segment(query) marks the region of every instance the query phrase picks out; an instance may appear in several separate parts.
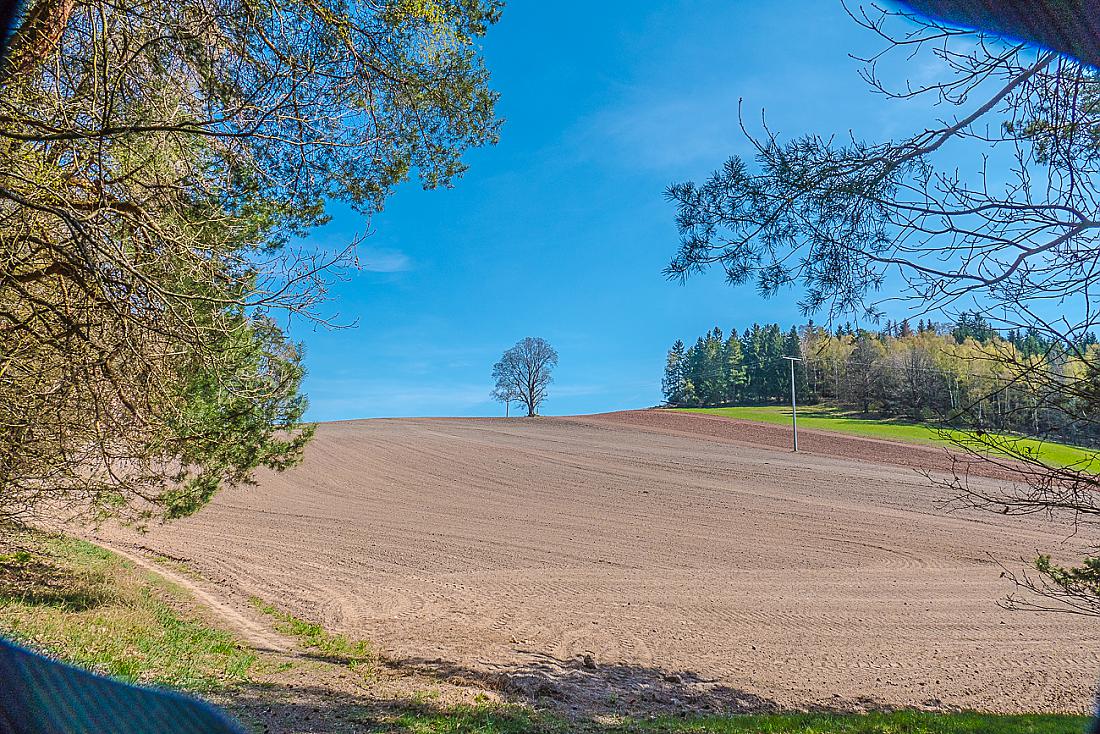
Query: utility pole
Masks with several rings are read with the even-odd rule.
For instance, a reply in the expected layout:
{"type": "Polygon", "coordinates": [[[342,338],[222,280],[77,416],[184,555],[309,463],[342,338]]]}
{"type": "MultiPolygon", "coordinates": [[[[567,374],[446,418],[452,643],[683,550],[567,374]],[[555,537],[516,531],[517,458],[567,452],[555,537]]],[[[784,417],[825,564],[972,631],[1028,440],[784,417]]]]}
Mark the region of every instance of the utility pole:
{"type": "Polygon", "coordinates": [[[788,356],[784,356],[783,359],[788,360],[790,364],[791,388],[792,418],[793,452],[798,452],[797,417],[796,398],[795,362],[799,362],[804,361],[800,358],[788,356]]]}

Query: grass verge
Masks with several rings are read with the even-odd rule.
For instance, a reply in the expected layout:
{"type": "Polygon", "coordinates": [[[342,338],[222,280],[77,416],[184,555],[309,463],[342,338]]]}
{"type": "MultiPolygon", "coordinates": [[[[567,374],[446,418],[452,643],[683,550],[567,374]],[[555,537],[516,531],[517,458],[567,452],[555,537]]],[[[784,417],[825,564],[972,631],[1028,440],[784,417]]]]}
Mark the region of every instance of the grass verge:
{"type": "Polygon", "coordinates": [[[1083,734],[1089,721],[1084,717],[1067,715],[1031,715],[1003,716],[972,713],[938,713],[911,711],[859,714],[792,714],[713,716],[690,718],[673,717],[600,723],[588,722],[583,724],[535,714],[528,710],[513,706],[486,705],[457,707],[437,711],[412,711],[398,718],[394,723],[408,734],[519,734],[584,731],[602,734],[1005,734],[1083,734]]]}
{"type": "Polygon", "coordinates": [[[232,635],[208,625],[188,611],[188,595],[162,578],[136,568],[132,563],[90,543],[65,537],[33,533],[0,539],[0,634],[55,657],[130,682],[152,683],[190,691],[210,691],[248,678],[257,656],[237,642],[232,635]]]}
{"type": "Polygon", "coordinates": [[[354,670],[368,674],[377,660],[368,642],[357,640],[353,640],[343,635],[328,632],[320,625],[294,616],[280,610],[273,605],[253,596],[250,600],[254,607],[274,620],[276,631],[294,637],[302,648],[312,651],[325,660],[345,665],[354,670]]]}
{"type": "MultiPolygon", "coordinates": [[[[826,430],[862,436],[929,445],[950,445],[940,430],[928,425],[897,420],[861,418],[829,406],[807,406],[798,408],[799,427],[826,430]]],[[[1008,440],[1018,441],[1018,447],[1030,450],[1043,461],[1057,466],[1095,469],[1092,453],[1080,448],[1063,444],[1005,436],[1008,440]]],[[[791,410],[787,406],[736,406],[716,408],[685,408],[676,410],[683,412],[706,414],[765,423],[791,425],[791,410]]]]}

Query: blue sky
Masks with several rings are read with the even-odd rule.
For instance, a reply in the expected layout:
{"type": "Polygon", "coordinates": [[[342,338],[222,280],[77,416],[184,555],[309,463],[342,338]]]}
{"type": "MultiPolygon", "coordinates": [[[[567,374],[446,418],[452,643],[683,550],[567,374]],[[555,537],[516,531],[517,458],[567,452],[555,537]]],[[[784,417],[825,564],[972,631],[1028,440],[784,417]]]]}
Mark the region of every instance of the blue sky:
{"type": "Polygon", "coordinates": [[[765,301],[751,287],[731,288],[715,273],[679,285],[660,273],[677,246],[672,207],[662,197],[668,183],[704,177],[730,155],[748,153],[737,123],[738,98],[753,123],[764,109],[770,127],[781,135],[855,131],[861,138],[882,139],[907,130],[905,110],[870,93],[847,53],[876,50],[876,40],[853,23],[835,0],[788,2],[541,2],[514,0],[484,42],[484,52],[505,121],[499,145],[467,154],[470,170],[452,189],[425,192],[415,183],[403,186],[372,220],[334,206],[332,222],[312,236],[319,245],[333,247],[369,231],[359,253],[365,267],[331,289],[330,311],[356,327],[330,331],[297,324],[291,334],[305,343],[310,420],[437,415],[500,415],[502,406],[489,400],[491,366],[504,350],[526,335],[545,337],[557,348],[561,360],[544,414],[573,414],[650,406],[658,403],[663,356],[675,338],[693,339],[716,323],[726,330],[755,322],[802,323],[793,295],[765,301]]]}

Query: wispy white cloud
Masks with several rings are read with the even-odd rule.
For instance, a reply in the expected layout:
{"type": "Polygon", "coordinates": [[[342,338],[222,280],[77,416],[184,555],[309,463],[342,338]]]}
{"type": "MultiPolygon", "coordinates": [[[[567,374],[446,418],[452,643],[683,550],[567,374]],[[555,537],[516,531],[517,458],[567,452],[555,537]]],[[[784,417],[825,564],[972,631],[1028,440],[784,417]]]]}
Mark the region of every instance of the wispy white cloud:
{"type": "Polygon", "coordinates": [[[412,269],[412,260],[404,253],[398,250],[366,249],[359,253],[357,260],[361,271],[384,273],[404,272],[412,269]]]}
{"type": "Polygon", "coordinates": [[[581,123],[574,139],[585,150],[609,153],[632,166],[662,170],[717,163],[739,143],[737,111],[738,98],[727,89],[716,88],[692,93],[649,90],[637,90],[627,98],[607,107],[581,123]]]}

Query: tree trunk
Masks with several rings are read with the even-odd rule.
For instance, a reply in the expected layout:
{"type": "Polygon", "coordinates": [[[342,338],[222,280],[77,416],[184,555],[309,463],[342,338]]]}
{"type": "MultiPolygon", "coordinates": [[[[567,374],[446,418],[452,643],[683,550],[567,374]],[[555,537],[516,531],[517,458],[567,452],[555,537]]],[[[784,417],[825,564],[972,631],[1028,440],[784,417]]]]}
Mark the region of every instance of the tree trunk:
{"type": "Polygon", "coordinates": [[[10,66],[7,73],[24,76],[32,73],[36,67],[49,57],[58,46],[75,5],[75,0],[39,0],[27,15],[24,22],[12,37],[10,48],[10,66]]]}

